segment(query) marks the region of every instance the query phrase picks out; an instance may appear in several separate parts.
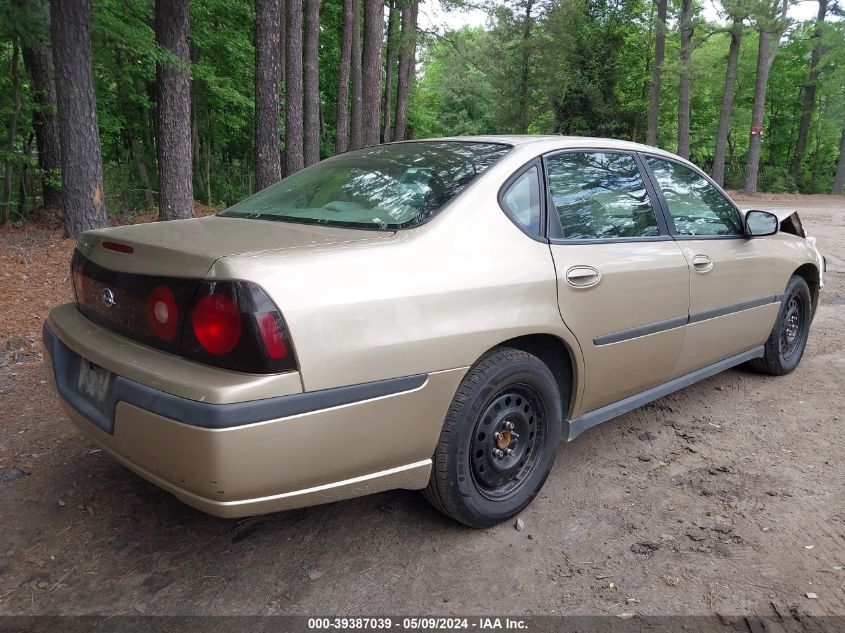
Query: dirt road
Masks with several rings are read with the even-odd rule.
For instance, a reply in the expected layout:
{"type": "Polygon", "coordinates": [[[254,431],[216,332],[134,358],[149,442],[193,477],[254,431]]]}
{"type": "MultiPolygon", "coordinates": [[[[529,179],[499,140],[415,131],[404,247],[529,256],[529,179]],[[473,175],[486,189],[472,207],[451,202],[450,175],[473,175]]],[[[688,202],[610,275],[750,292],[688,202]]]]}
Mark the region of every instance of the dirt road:
{"type": "Polygon", "coordinates": [[[845,198],[805,197],[756,198],[742,206],[761,208],[797,208],[829,260],[828,282],[801,367],[789,376],[773,380],[740,369],[724,373],[594,429],[559,450],[556,465],[540,497],[522,514],[523,532],[509,524],[478,532],[459,527],[436,513],[414,492],[398,491],[335,504],[240,521],[224,521],[200,514],[115,464],[76,433],[45,390],[37,345],[37,322],[49,304],[61,302],[69,243],[55,238],[0,235],[0,256],[6,259],[2,312],[17,315],[0,333],[5,354],[0,371],[0,614],[379,614],[561,614],[768,614],[794,606],[813,614],[845,614],[845,260],[845,198]]]}

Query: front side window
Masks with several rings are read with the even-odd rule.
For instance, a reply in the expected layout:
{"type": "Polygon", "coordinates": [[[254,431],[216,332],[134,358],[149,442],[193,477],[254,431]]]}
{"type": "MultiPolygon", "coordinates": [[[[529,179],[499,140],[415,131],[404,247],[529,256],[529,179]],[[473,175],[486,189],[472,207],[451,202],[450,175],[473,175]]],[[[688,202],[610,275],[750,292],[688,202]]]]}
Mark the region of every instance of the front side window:
{"type": "Polygon", "coordinates": [[[426,221],[469,186],[472,182],[512,149],[506,144],[457,141],[431,141],[383,145],[350,152],[328,159],[299,172],[267,188],[222,212],[222,216],[369,229],[390,230],[413,227],[426,221]]]}
{"type": "Polygon", "coordinates": [[[540,227],[541,208],[540,199],[539,170],[537,166],[533,166],[520,175],[508,188],[502,197],[502,204],[508,214],[519,226],[532,235],[540,235],[540,227]]]}
{"type": "Polygon", "coordinates": [[[647,237],[660,235],[654,209],[634,158],[626,154],[598,152],[572,152],[553,155],[547,159],[548,182],[552,201],[557,212],[565,239],[602,239],[647,237]]]}
{"type": "Polygon", "coordinates": [[[695,236],[743,235],[743,231],[736,209],[707,179],[684,165],[670,161],[647,156],[647,161],[662,192],[678,235],[695,236]]]}

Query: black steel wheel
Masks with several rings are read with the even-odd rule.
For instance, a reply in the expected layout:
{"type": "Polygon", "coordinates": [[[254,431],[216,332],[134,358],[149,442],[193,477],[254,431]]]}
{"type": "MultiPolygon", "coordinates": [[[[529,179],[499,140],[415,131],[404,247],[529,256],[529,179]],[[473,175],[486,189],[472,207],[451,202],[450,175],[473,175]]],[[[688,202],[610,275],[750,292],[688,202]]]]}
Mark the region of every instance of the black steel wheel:
{"type": "Polygon", "coordinates": [[[471,449],[471,472],[476,486],[480,493],[491,500],[503,499],[517,491],[525,482],[542,457],[542,448],[546,438],[547,416],[545,405],[535,390],[528,385],[518,384],[506,388],[493,397],[476,422],[471,449]]]}
{"type": "Polygon", "coordinates": [[[539,358],[521,350],[501,348],[488,353],[471,368],[460,385],[448,412],[434,456],[430,482],[424,493],[428,501],[443,513],[471,527],[489,527],[513,517],[528,505],[543,485],[552,467],[560,440],[563,409],[560,388],[551,371],[539,358]]]}
{"type": "Polygon", "coordinates": [[[779,349],[781,355],[784,360],[788,362],[797,353],[801,352],[802,333],[806,324],[803,318],[804,311],[803,300],[800,293],[796,292],[787,298],[786,309],[781,327],[779,349]]]}
{"type": "Polygon", "coordinates": [[[806,281],[801,276],[793,275],[788,283],[774,327],[764,346],[764,356],[748,363],[753,369],[773,375],[784,375],[794,370],[798,365],[803,355],[808,338],[812,315],[812,296],[806,281]]]}

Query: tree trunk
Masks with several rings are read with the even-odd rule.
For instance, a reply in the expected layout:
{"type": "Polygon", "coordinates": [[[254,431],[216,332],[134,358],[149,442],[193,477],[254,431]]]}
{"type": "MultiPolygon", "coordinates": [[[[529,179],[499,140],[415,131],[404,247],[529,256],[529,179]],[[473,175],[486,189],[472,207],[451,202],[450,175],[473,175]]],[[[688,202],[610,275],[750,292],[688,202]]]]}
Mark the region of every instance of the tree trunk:
{"type": "Polygon", "coordinates": [[[359,149],[362,145],[363,106],[362,99],[362,69],[360,0],[352,0],[352,9],[351,60],[350,70],[351,78],[351,108],[350,131],[349,149],[359,149]]]}
{"type": "Polygon", "coordinates": [[[401,17],[401,24],[399,65],[397,87],[397,108],[393,139],[395,141],[405,140],[407,136],[407,109],[411,85],[414,78],[416,49],[416,25],[418,6],[417,2],[402,6],[401,17]]]}
{"type": "Polygon", "coordinates": [[[281,163],[279,130],[280,116],[280,33],[281,13],[279,0],[256,0],[255,35],[255,139],[254,156],[256,189],[261,190],[281,180],[281,163]]]}
{"type": "MultiPolygon", "coordinates": [[[[141,131],[145,152],[150,152],[150,155],[154,160],[156,143],[153,131],[155,124],[154,108],[150,109],[145,103],[141,109],[142,117],[141,131]]],[[[150,104],[155,102],[155,89],[151,82],[144,81],[139,77],[136,76],[134,80],[135,91],[139,94],[146,93],[150,104]]]]}
{"type": "Polygon", "coordinates": [[[285,175],[288,176],[304,168],[303,125],[303,14],[302,0],[287,0],[286,33],[286,73],[285,110],[286,114],[285,135],[285,175]]]}
{"type": "Polygon", "coordinates": [[[190,96],[189,7],[189,0],[155,0],[155,19],[156,41],[161,47],[176,57],[175,61],[157,63],[157,142],[159,185],[159,220],[168,220],[189,218],[193,216],[193,190],[191,152],[190,96]]]}
{"type": "Polygon", "coordinates": [[[795,151],[791,165],[791,171],[796,183],[800,183],[801,177],[801,164],[805,155],[810,125],[815,102],[817,84],[820,73],[819,67],[824,48],[822,41],[822,28],[826,15],[828,0],[819,0],[819,7],[813,39],[814,43],[811,56],[811,62],[808,80],[804,88],[803,107],[799,127],[795,151]]]}
{"type": "Polygon", "coordinates": [[[633,117],[631,139],[632,142],[638,142],[642,117],[642,110],[641,106],[645,101],[649,88],[649,77],[651,69],[651,58],[652,54],[651,47],[654,31],[654,8],[652,4],[650,9],[649,20],[650,28],[649,26],[648,43],[645,51],[644,66],[644,70],[642,77],[638,106],[633,117]]]}
{"type": "Polygon", "coordinates": [[[144,155],[138,138],[133,132],[130,137],[130,148],[138,177],[141,185],[144,191],[145,203],[148,209],[155,205],[155,200],[148,171],[144,159],[144,155]]]}
{"type": "Polygon", "coordinates": [[[304,167],[317,163],[320,159],[320,95],[318,57],[319,56],[320,0],[304,0],[303,70],[304,114],[304,167]]]}
{"type": "Polygon", "coordinates": [[[742,17],[734,17],[731,32],[731,41],[727,61],[727,68],[721,110],[717,130],[713,165],[711,171],[713,179],[718,185],[723,186],[724,182],[726,150],[735,95],[738,71],[738,62],[743,26],[742,17]]]}
{"type": "Polygon", "coordinates": [[[752,109],[752,118],[747,162],[746,166],[744,191],[746,195],[756,194],[759,163],[762,145],[762,126],[764,117],[768,75],[770,67],[768,63],[769,53],[769,43],[772,34],[764,28],[759,31],[759,44],[754,99],[752,109]]]}
{"type": "Polygon", "coordinates": [[[104,198],[100,142],[92,70],[90,27],[90,0],[76,0],[72,2],[54,0],[51,4],[51,26],[55,74],[62,80],[56,82],[61,154],[62,199],[65,227],[68,234],[76,238],[85,230],[106,227],[107,219],[104,198]]]}
{"type": "Polygon", "coordinates": [[[364,0],[364,18],[362,60],[362,141],[363,146],[369,146],[378,145],[380,138],[381,67],[381,56],[383,40],[383,4],[381,0],[364,0]]]}
{"type": "Polygon", "coordinates": [[[116,65],[119,70],[119,75],[117,79],[117,95],[119,108],[124,115],[123,137],[128,141],[130,155],[133,162],[138,180],[143,189],[147,208],[155,206],[155,201],[138,134],[139,127],[134,120],[136,116],[140,117],[142,125],[145,112],[138,112],[131,102],[129,94],[128,77],[119,49],[116,58],[116,65]]]}
{"type": "Polygon", "coordinates": [[[660,106],[660,97],[662,73],[665,51],[666,26],[667,0],[657,0],[657,23],[656,28],[654,65],[653,65],[646,138],[646,145],[656,146],[660,106]]]}
{"type": "Polygon", "coordinates": [[[531,36],[532,26],[532,18],[533,0],[527,0],[525,3],[525,9],[521,48],[522,46],[522,53],[518,121],[518,126],[520,134],[526,134],[528,129],[527,114],[529,95],[530,55],[529,41],[531,36]]]}
{"type": "Polygon", "coordinates": [[[204,182],[206,190],[205,193],[206,204],[212,206],[211,179],[210,175],[211,171],[212,145],[212,124],[210,112],[207,118],[207,128],[205,146],[204,177],[204,182]]]}
{"type": "Polygon", "coordinates": [[[9,218],[10,212],[13,172],[13,161],[16,139],[17,123],[20,112],[21,100],[20,96],[19,47],[17,36],[12,37],[12,54],[10,70],[11,85],[12,112],[7,131],[6,158],[4,187],[2,205],[2,211],[0,211],[0,225],[5,225],[9,218]]]}
{"type": "Polygon", "coordinates": [[[842,195],[845,187],[845,127],[843,127],[839,147],[839,156],[832,189],[832,195],[842,195]]]}
{"type": "MultiPolygon", "coordinates": [[[[30,81],[35,107],[32,116],[32,124],[35,136],[43,195],[43,206],[49,209],[62,209],[61,189],[59,185],[61,157],[58,122],[56,115],[56,97],[55,76],[51,45],[47,40],[30,43],[22,48],[23,59],[30,81]]],[[[20,4],[33,14],[37,13],[41,22],[50,30],[50,10],[47,0],[19,0],[20,4]]]]}
{"type": "Polygon", "coordinates": [[[388,28],[386,46],[385,79],[383,111],[383,123],[382,142],[388,142],[393,138],[392,128],[393,122],[392,117],[394,109],[393,95],[394,76],[397,63],[397,48],[396,35],[399,10],[395,0],[389,0],[389,7],[388,28]]]}
{"type": "Polygon", "coordinates": [[[349,147],[349,94],[350,68],[352,53],[352,34],[353,26],[357,29],[357,25],[353,25],[353,7],[357,0],[343,0],[342,9],[342,33],[341,38],[340,61],[338,75],[338,90],[336,124],[336,141],[335,145],[336,153],[344,153],[349,147]]]}
{"type": "Polygon", "coordinates": [[[280,72],[279,74],[280,86],[280,91],[284,92],[286,81],[286,29],[287,21],[286,17],[287,13],[287,0],[279,0],[280,19],[279,22],[279,43],[278,52],[280,72]]]}
{"type": "Polygon", "coordinates": [[[680,28],[681,44],[681,63],[679,85],[678,130],[677,154],[683,158],[689,159],[690,130],[690,105],[691,83],[690,73],[691,53],[691,47],[693,31],[692,10],[692,0],[681,0],[680,28]]]}
{"type": "Polygon", "coordinates": [[[17,210],[16,212],[19,218],[23,217],[26,211],[26,200],[28,195],[27,178],[29,159],[34,132],[32,132],[25,139],[23,147],[21,170],[20,171],[17,210]]]}
{"type": "Polygon", "coordinates": [[[191,136],[192,158],[192,171],[194,183],[194,190],[202,189],[200,155],[200,136],[197,104],[198,100],[196,82],[192,82],[191,101],[191,136]]]}
{"type": "MultiPolygon", "coordinates": [[[[786,22],[786,14],[789,0],[783,0],[780,23],[776,25],[767,23],[760,26],[757,68],[748,153],[745,175],[744,193],[749,196],[757,193],[757,182],[762,144],[763,124],[765,111],[768,75],[777,52],[779,40],[786,22]]],[[[775,23],[777,18],[770,16],[767,22],[775,23]]]]}
{"type": "Polygon", "coordinates": [[[327,144],[328,140],[328,133],[326,124],[324,108],[321,100],[319,103],[319,128],[320,142],[327,144]]]}

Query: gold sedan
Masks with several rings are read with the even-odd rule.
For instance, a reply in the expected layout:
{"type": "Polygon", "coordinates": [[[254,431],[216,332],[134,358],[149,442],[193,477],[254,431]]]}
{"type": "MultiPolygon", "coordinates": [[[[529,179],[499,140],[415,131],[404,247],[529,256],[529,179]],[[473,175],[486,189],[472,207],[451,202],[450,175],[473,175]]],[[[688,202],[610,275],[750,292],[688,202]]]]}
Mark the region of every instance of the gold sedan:
{"type": "Polygon", "coordinates": [[[271,512],[397,488],[421,489],[437,509],[469,526],[489,526],[513,516],[531,502],[551,470],[560,440],[742,362],[775,376],[793,371],[801,359],[824,276],[824,260],[794,214],[783,219],[762,211],[740,212],[728,196],[693,164],[654,148],[620,141],[564,137],[474,137],[389,144],[350,152],[305,169],[213,217],[88,231],[80,239],[71,265],[76,302],[53,310],[43,328],[50,375],[63,406],[78,428],[122,464],[196,508],[224,518],[271,512]]]}

